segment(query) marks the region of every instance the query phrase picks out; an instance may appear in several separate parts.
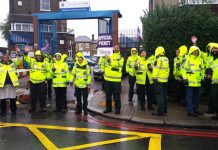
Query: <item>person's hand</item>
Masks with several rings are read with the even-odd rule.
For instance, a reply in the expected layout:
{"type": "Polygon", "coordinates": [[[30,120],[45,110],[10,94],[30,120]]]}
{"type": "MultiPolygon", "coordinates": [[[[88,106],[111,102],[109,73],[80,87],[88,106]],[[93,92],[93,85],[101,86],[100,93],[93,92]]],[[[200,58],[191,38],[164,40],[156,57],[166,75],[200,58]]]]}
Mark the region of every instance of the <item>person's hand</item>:
{"type": "Polygon", "coordinates": [[[181,63],[177,63],[176,66],[177,69],[179,69],[181,65],[179,64],[181,63]]]}
{"type": "Polygon", "coordinates": [[[206,74],[205,77],[206,80],[211,80],[212,76],[208,74],[206,74]]]}
{"type": "Polygon", "coordinates": [[[49,81],[45,80],[45,84],[48,84],[48,82],[49,81]]]}

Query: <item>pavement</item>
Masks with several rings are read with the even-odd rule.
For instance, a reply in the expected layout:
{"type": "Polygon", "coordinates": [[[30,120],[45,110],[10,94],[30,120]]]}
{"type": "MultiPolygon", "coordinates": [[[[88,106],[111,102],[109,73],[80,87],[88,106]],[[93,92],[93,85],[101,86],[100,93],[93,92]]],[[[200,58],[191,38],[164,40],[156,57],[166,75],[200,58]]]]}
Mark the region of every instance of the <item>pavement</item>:
{"type": "MultiPolygon", "coordinates": [[[[122,81],[121,104],[121,113],[118,115],[113,112],[105,114],[104,115],[103,111],[105,108],[105,103],[106,97],[104,92],[100,90],[92,90],[90,94],[88,99],[89,101],[88,108],[91,113],[94,113],[103,116],[120,120],[121,121],[125,121],[149,125],[168,126],[172,127],[203,128],[210,129],[208,128],[214,129],[218,129],[218,120],[211,120],[211,114],[207,114],[201,115],[197,117],[188,116],[187,114],[186,107],[184,106],[179,106],[178,103],[174,102],[168,102],[168,108],[167,112],[168,113],[163,116],[153,116],[151,115],[153,111],[148,110],[142,111],[140,110],[139,103],[137,99],[137,95],[135,93],[133,98],[133,102],[129,102],[128,99],[128,81],[129,80],[125,79],[122,81]]],[[[206,112],[207,108],[207,104],[205,101],[201,101],[200,104],[199,108],[200,112],[206,112]]],[[[154,105],[155,109],[158,106],[154,105]]]]}

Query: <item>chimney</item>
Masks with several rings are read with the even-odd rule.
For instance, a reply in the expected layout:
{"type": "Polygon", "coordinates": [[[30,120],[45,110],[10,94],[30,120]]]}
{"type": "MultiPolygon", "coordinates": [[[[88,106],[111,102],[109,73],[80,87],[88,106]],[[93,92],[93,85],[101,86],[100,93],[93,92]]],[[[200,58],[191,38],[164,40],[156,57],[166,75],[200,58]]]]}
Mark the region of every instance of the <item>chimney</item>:
{"type": "Polygon", "coordinates": [[[94,41],[94,34],[92,34],[92,41],[94,41]]]}

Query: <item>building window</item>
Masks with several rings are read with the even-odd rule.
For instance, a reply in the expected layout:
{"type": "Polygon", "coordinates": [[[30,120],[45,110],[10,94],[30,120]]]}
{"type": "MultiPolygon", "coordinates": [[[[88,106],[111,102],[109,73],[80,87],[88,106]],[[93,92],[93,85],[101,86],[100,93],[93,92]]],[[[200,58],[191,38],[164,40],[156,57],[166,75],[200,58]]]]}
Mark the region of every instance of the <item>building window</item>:
{"type": "Polygon", "coordinates": [[[25,31],[30,31],[30,25],[28,24],[23,24],[22,26],[22,30],[25,31]]]}
{"type": "Polygon", "coordinates": [[[88,49],[89,49],[89,43],[85,43],[85,48],[88,49]]]}
{"type": "Polygon", "coordinates": [[[85,50],[84,49],[84,43],[78,43],[79,51],[85,50]]]}
{"type": "Polygon", "coordinates": [[[22,31],[21,26],[22,28],[22,24],[15,24],[15,31],[22,31]]]}
{"type": "Polygon", "coordinates": [[[53,30],[53,25],[43,24],[42,27],[42,32],[52,32],[53,30]]]}
{"type": "Polygon", "coordinates": [[[33,32],[33,24],[27,23],[11,23],[11,30],[14,31],[22,31],[29,32],[33,32]]]}
{"type": "Polygon", "coordinates": [[[22,6],[22,1],[18,1],[18,6],[22,6]]]}
{"type": "Polygon", "coordinates": [[[40,0],[40,11],[50,11],[50,0],[40,0]]]}

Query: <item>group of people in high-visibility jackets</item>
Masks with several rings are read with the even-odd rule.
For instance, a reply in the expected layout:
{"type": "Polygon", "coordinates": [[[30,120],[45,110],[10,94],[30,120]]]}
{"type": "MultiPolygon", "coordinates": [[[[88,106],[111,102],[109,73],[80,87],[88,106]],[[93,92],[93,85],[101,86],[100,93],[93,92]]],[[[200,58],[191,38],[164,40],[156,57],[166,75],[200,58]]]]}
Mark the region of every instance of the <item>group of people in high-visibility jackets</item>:
{"type": "Polygon", "coordinates": [[[187,105],[187,114],[191,116],[196,117],[199,115],[203,115],[203,113],[199,111],[199,104],[200,98],[202,91],[201,87],[205,87],[207,89],[206,93],[209,95],[208,104],[208,111],[205,113],[216,113],[216,116],[211,117],[214,119],[218,119],[218,98],[217,94],[218,90],[217,86],[218,84],[218,65],[217,61],[218,55],[218,43],[209,43],[206,48],[206,53],[202,52],[197,46],[192,46],[188,49],[185,45],[181,46],[176,52],[176,56],[174,60],[174,67],[173,72],[175,79],[177,82],[177,93],[178,101],[183,105],[187,105]]]}
{"type": "MultiPolygon", "coordinates": [[[[51,98],[51,85],[53,86],[55,94],[55,99],[56,107],[53,112],[61,112],[65,113],[67,110],[67,102],[66,98],[67,92],[67,85],[75,84],[75,93],[77,104],[75,114],[81,114],[83,110],[84,115],[87,115],[87,109],[88,101],[87,103],[88,94],[91,82],[91,72],[86,60],[82,53],[78,53],[75,64],[71,72],[69,72],[68,64],[66,62],[67,54],[55,53],[53,60],[39,50],[34,52],[34,56],[32,59],[28,54],[28,49],[24,50],[24,60],[29,64],[30,70],[30,77],[29,81],[30,87],[30,93],[31,99],[29,112],[31,113],[36,111],[37,107],[37,100],[39,100],[41,112],[46,112],[46,102],[47,96],[51,98]]],[[[14,61],[11,60],[9,55],[5,54],[2,59],[0,63],[0,93],[1,111],[1,115],[6,115],[6,100],[9,99],[10,101],[10,106],[11,112],[14,116],[16,113],[16,88],[19,84],[17,72],[17,65],[21,62],[17,59],[14,61]]]]}
{"type": "MultiPolygon", "coordinates": [[[[67,57],[66,55],[60,53],[56,53],[53,60],[49,57],[45,55],[44,56],[40,50],[35,51],[34,58],[30,58],[26,49],[24,52],[24,60],[30,65],[30,78],[31,108],[28,112],[36,112],[37,100],[38,98],[40,101],[40,107],[42,112],[46,112],[46,95],[51,98],[51,89],[48,84],[48,81],[53,86],[55,93],[55,97],[56,107],[54,112],[67,112],[67,100],[66,102],[67,85],[71,85],[73,83],[75,86],[75,95],[77,102],[76,110],[75,113],[87,115],[88,95],[92,79],[91,74],[91,70],[81,52],[77,52],[75,60],[75,64],[71,72],[69,71],[68,64],[65,62],[67,57]],[[47,88],[49,89],[47,93],[47,88]]],[[[218,95],[217,97],[218,87],[218,43],[209,43],[206,48],[206,53],[202,52],[197,46],[191,46],[189,49],[184,45],[180,47],[176,50],[176,56],[174,60],[173,73],[174,77],[177,82],[177,98],[180,103],[187,106],[187,115],[195,117],[202,114],[199,110],[199,104],[202,85],[206,86],[209,94],[208,109],[207,113],[214,113],[218,114],[218,95]]],[[[153,104],[157,102],[157,110],[152,113],[152,115],[163,116],[167,111],[167,84],[170,72],[169,60],[165,55],[165,49],[161,46],[156,48],[154,55],[147,57],[146,51],[142,49],[139,51],[135,48],[131,48],[131,56],[128,57],[126,64],[126,71],[129,75],[129,88],[128,99],[131,103],[133,99],[134,91],[134,86],[136,83],[137,95],[141,110],[144,112],[146,103],[145,94],[147,95],[147,110],[154,110],[153,104]]],[[[113,54],[110,56],[102,56],[99,61],[99,64],[104,73],[104,83],[102,88],[106,91],[106,108],[102,113],[107,113],[112,112],[112,95],[115,102],[115,114],[120,114],[121,110],[121,92],[122,70],[124,66],[124,59],[121,55],[119,46],[115,45],[113,48],[113,54]]],[[[0,90],[1,114],[5,115],[6,107],[6,100],[10,98],[10,106],[12,114],[16,114],[16,88],[19,84],[16,69],[19,60],[12,61],[7,53],[3,57],[0,63],[0,90]]],[[[217,115],[212,118],[214,119],[218,119],[218,115],[217,115]]]]}
{"type": "Polygon", "coordinates": [[[166,97],[167,91],[166,83],[167,83],[170,71],[168,58],[165,56],[165,52],[164,48],[160,46],[155,50],[155,54],[148,58],[147,55],[146,51],[142,49],[142,50],[139,51],[139,55],[138,57],[138,52],[136,48],[132,48],[131,51],[131,55],[127,60],[126,66],[126,70],[129,75],[129,100],[131,103],[134,93],[134,86],[136,82],[136,85],[138,100],[140,103],[140,107],[142,111],[144,111],[146,102],[145,101],[145,94],[147,94],[147,106],[148,110],[154,110],[154,109],[153,105],[156,101],[158,106],[156,111],[151,114],[160,116],[167,112],[166,97]]]}
{"type": "MultiPolygon", "coordinates": [[[[46,112],[46,104],[45,106],[46,98],[46,93],[47,89],[46,84],[48,84],[48,79],[52,79],[52,85],[54,89],[55,93],[55,99],[56,107],[54,112],[63,112],[63,113],[67,111],[67,102],[66,98],[67,92],[67,85],[74,83],[75,87],[75,93],[77,104],[75,114],[81,114],[83,109],[84,115],[87,115],[87,107],[88,103],[87,100],[88,94],[88,90],[90,87],[91,79],[90,72],[90,68],[87,63],[85,59],[81,53],[77,54],[76,61],[71,73],[69,72],[69,68],[67,63],[65,62],[67,57],[66,54],[56,53],[52,63],[48,63],[43,57],[41,51],[37,50],[34,58],[30,58],[27,53],[28,52],[24,53],[24,58],[30,65],[30,84],[31,104],[31,108],[29,112],[36,112],[36,101],[39,95],[40,103],[40,107],[42,112],[46,112]],[[81,96],[83,99],[82,101],[81,96]]],[[[49,97],[49,92],[48,95],[49,97]]]]}

